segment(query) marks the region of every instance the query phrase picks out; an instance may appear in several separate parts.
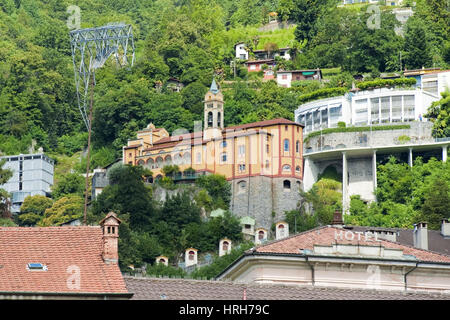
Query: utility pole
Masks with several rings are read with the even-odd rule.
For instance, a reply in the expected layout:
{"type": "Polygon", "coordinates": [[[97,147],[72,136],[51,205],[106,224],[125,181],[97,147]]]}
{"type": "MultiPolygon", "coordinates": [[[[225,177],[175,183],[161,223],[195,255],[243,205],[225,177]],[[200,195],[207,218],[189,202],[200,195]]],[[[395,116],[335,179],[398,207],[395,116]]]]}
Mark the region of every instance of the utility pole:
{"type": "Polygon", "coordinates": [[[88,142],[86,170],[85,188],[84,215],[83,224],[87,226],[87,209],[88,197],[89,181],[90,159],[90,152],[92,124],[93,114],[93,96],[95,83],[94,74],[93,74],[91,78],[90,85],[91,90],[90,95],[89,121],[88,136],[88,142]]]}

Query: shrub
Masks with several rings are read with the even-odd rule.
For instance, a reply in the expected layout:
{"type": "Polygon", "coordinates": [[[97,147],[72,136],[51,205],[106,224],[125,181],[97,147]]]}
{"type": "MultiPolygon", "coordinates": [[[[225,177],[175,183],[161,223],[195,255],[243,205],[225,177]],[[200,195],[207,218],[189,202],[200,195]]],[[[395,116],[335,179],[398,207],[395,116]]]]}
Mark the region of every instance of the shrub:
{"type": "Polygon", "coordinates": [[[364,90],[385,87],[393,87],[397,86],[410,87],[416,84],[416,79],[414,78],[398,78],[396,79],[378,79],[370,81],[364,81],[357,84],[357,87],[362,90],[364,90]]]}
{"type": "Polygon", "coordinates": [[[305,94],[301,95],[298,99],[298,103],[301,104],[318,99],[331,97],[338,96],[345,94],[348,90],[345,88],[339,87],[337,88],[327,88],[319,89],[310,93],[305,94]]]}
{"type": "Polygon", "coordinates": [[[311,138],[325,134],[343,132],[363,132],[372,130],[373,131],[392,130],[405,129],[409,129],[411,125],[387,125],[385,126],[371,126],[373,127],[367,126],[361,127],[329,128],[325,129],[321,131],[316,131],[311,133],[304,139],[304,143],[307,143],[311,138]]]}

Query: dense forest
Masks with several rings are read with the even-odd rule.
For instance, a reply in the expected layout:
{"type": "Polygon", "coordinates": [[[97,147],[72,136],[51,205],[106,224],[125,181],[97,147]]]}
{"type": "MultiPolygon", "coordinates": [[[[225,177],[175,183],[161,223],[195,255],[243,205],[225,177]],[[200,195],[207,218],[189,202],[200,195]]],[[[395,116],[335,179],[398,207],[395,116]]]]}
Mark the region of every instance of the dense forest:
{"type": "MultiPolygon", "coordinates": [[[[100,26],[117,21],[132,24],[136,50],[136,61],[133,67],[120,69],[111,61],[97,71],[94,104],[92,168],[109,164],[121,156],[121,147],[150,122],[171,132],[180,127],[192,131],[194,122],[203,118],[203,99],[214,75],[224,92],[225,126],[279,117],[293,119],[293,112],[301,101],[340,94],[351,89],[355,74],[365,74],[367,79],[377,79],[381,73],[426,67],[450,68],[450,15],[443,0],[404,1],[406,6],[413,6],[414,14],[403,27],[403,37],[394,31],[401,25],[390,8],[380,4],[379,16],[363,4],[341,7],[336,0],[81,0],[0,0],[0,154],[17,154],[41,147],[57,162],[52,199],[31,196],[22,207],[18,225],[53,225],[81,216],[84,190],[83,179],[78,173],[85,172],[86,161],[83,156],[87,143],[87,134],[78,109],[67,21],[70,14],[67,9],[71,4],[81,8],[81,28],[100,26]],[[249,73],[240,62],[235,73],[230,64],[234,58],[234,44],[245,41],[250,48],[260,49],[269,44],[273,49],[289,46],[294,57],[292,61],[277,60],[279,69],[321,68],[326,82],[299,81],[290,88],[281,88],[273,81],[262,82],[262,73],[249,73]],[[259,27],[269,22],[269,12],[277,12],[279,21],[288,21],[298,27],[270,32],[258,31],[259,27]],[[170,78],[179,79],[184,86],[181,92],[173,92],[166,85],[170,78]],[[368,22],[379,18],[379,28],[368,28],[368,22]]],[[[238,220],[226,211],[226,218],[202,219],[202,210],[227,209],[229,191],[220,176],[198,182],[193,190],[186,190],[163,203],[154,203],[150,189],[140,178],[150,173],[123,165],[112,172],[111,183],[89,211],[89,222],[97,222],[109,210],[118,211],[124,223],[121,228],[120,255],[121,267],[153,262],[157,255],[166,254],[175,262],[186,245],[194,246],[204,252],[214,250],[221,236],[227,236],[238,242],[242,241],[238,220]]],[[[418,162],[412,170],[393,159],[379,168],[378,203],[368,206],[356,197],[352,199],[350,223],[380,226],[409,227],[426,212],[433,212],[432,226],[445,214],[432,190],[439,190],[439,198],[448,201],[449,187],[448,164],[418,162]]],[[[288,221],[300,231],[329,222],[334,209],[339,208],[339,179],[325,177],[303,198],[316,208],[314,215],[307,215],[303,209],[286,214],[288,221]]],[[[450,96],[447,92],[441,101],[433,104],[427,115],[435,121],[434,136],[449,136],[450,96]]],[[[219,261],[198,276],[210,276],[227,262],[219,261]]],[[[0,182],[8,180],[10,174],[2,170],[0,164],[0,182]]],[[[181,271],[162,269],[153,272],[164,274],[181,271]]]]}

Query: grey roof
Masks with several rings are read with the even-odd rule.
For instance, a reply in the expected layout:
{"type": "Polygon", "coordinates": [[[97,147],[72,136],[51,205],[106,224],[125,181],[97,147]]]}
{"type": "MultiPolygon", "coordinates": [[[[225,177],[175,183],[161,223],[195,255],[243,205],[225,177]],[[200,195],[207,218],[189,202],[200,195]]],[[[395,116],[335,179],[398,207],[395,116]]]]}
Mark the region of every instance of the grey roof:
{"type": "Polygon", "coordinates": [[[214,77],[211,84],[210,90],[212,93],[216,94],[220,91],[219,90],[216,83],[214,77]]]}
{"type": "Polygon", "coordinates": [[[93,188],[103,188],[109,185],[109,180],[107,176],[107,172],[96,172],[93,176],[92,184],[93,188]]]}
{"type": "MultiPolygon", "coordinates": [[[[354,229],[352,230],[364,232],[369,230],[380,231],[388,231],[392,232],[397,233],[397,240],[396,242],[401,244],[406,245],[413,247],[414,246],[413,229],[391,228],[372,227],[358,226],[346,226],[354,229]]],[[[428,229],[428,250],[434,252],[449,255],[450,257],[450,238],[445,238],[440,232],[440,231],[428,229]]]]}
{"type": "Polygon", "coordinates": [[[347,289],[293,285],[271,284],[248,284],[219,281],[196,280],[186,279],[152,278],[124,276],[125,283],[128,291],[134,293],[132,299],[137,300],[242,300],[244,296],[244,291],[247,300],[450,300],[450,294],[430,293],[408,293],[401,291],[395,291],[360,289],[347,289]]]}

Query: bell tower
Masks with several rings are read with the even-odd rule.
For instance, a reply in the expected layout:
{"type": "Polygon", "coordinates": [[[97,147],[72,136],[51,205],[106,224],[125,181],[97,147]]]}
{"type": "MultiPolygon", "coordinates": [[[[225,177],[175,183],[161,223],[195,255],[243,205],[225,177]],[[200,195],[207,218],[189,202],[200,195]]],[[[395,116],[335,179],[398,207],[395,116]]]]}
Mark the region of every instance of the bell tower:
{"type": "Polygon", "coordinates": [[[204,103],[204,130],[211,129],[218,129],[221,131],[224,127],[223,101],[223,95],[218,88],[214,78],[213,79],[209,91],[206,93],[204,103]]]}

